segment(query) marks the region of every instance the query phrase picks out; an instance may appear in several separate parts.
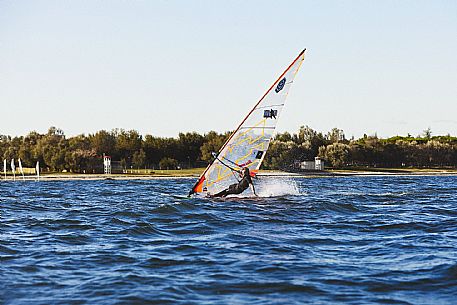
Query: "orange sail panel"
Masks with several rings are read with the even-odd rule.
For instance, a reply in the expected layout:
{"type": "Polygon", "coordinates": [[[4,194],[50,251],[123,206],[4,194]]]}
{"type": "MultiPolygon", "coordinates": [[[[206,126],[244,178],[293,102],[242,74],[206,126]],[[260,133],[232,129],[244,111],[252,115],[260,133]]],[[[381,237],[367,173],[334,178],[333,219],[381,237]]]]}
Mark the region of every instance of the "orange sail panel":
{"type": "Polygon", "coordinates": [[[238,171],[243,167],[248,167],[253,175],[257,174],[274,134],[275,129],[289,91],[296,75],[304,59],[304,49],[284,72],[278,78],[251,110],[215,156],[215,158],[202,174],[190,193],[198,193],[215,194],[225,189],[230,185],[238,182],[238,171]]]}

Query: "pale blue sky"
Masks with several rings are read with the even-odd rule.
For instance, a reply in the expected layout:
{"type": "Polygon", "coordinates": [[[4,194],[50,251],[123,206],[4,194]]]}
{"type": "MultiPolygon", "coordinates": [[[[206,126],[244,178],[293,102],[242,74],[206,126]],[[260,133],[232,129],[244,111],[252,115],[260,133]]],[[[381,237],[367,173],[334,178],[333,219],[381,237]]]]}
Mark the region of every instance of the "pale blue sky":
{"type": "Polygon", "coordinates": [[[224,131],[233,129],[279,74],[304,47],[308,49],[305,61],[291,91],[278,126],[279,131],[296,131],[300,125],[308,125],[320,131],[327,131],[334,127],[342,128],[348,137],[376,133],[380,136],[418,134],[430,126],[434,134],[457,134],[457,1],[274,1],[0,1],[0,134],[22,135],[32,130],[45,132],[50,125],[60,127],[69,135],[94,132],[101,129],[124,128],[160,136],[176,136],[181,131],[224,131]]]}

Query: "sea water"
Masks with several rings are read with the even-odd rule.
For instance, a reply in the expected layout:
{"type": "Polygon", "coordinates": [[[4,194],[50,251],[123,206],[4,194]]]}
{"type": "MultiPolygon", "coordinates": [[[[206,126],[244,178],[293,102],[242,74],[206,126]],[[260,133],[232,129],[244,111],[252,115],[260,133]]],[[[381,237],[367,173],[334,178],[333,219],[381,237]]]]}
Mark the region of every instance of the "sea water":
{"type": "Polygon", "coordinates": [[[187,200],[174,199],[173,194],[185,194],[194,183],[194,179],[85,181],[0,182],[0,304],[304,304],[457,304],[457,177],[431,176],[376,177],[273,178],[265,177],[255,181],[261,198],[256,200],[239,198],[224,200],[193,199],[187,200]]]}

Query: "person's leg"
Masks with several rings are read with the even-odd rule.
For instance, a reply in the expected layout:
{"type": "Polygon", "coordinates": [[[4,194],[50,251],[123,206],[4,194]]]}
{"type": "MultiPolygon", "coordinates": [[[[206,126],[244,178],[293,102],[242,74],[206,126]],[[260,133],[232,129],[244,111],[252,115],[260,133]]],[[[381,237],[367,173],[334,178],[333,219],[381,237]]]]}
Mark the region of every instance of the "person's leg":
{"type": "Polygon", "coordinates": [[[236,195],[241,194],[244,190],[237,187],[232,187],[234,188],[229,188],[226,193],[224,197],[228,195],[236,195]]]}
{"type": "Polygon", "coordinates": [[[227,195],[234,194],[239,194],[237,186],[237,184],[232,184],[226,189],[212,196],[213,197],[226,197],[227,195]]]}
{"type": "Polygon", "coordinates": [[[222,191],[211,196],[212,197],[223,197],[227,196],[228,190],[226,189],[222,191]]]}

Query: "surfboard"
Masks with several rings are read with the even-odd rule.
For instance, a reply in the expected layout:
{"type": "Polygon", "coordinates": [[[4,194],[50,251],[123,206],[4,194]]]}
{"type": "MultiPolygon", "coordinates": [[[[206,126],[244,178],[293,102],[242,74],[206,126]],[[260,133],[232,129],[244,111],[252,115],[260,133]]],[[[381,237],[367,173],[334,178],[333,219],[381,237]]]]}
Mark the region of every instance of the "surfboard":
{"type": "Polygon", "coordinates": [[[172,194],[171,197],[175,198],[173,199],[186,200],[190,200],[194,198],[192,197],[187,196],[189,195],[178,195],[172,194]]]}

